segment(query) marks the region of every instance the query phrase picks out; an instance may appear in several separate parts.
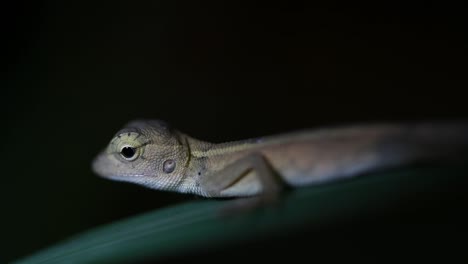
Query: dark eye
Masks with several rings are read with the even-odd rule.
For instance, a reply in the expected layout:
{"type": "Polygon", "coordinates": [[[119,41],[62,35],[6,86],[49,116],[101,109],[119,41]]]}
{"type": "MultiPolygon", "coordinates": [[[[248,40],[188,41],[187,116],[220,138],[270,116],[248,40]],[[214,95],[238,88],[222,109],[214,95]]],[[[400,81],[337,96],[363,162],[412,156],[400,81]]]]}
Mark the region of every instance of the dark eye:
{"type": "Polygon", "coordinates": [[[132,147],[129,146],[125,146],[121,148],[120,154],[127,160],[133,160],[135,159],[137,155],[136,154],[136,149],[132,147]]]}
{"type": "Polygon", "coordinates": [[[168,160],[166,160],[163,164],[163,170],[165,173],[169,173],[173,172],[176,166],[176,162],[174,160],[170,159],[168,160]]]}

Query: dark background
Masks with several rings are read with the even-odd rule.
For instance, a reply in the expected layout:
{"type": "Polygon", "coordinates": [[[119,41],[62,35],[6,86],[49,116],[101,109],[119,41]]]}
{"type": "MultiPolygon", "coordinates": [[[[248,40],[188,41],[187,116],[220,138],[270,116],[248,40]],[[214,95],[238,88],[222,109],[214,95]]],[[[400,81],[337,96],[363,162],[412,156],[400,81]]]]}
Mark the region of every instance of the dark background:
{"type": "Polygon", "coordinates": [[[212,2],[152,1],[137,3],[132,1],[72,2],[37,1],[30,3],[15,1],[1,7],[3,41],[7,46],[2,49],[2,129],[1,160],[2,242],[1,261],[23,256],[87,229],[135,214],[194,198],[190,196],[151,191],[138,186],[99,179],[90,170],[90,161],[108,142],[114,133],[128,121],[137,118],[154,118],[166,120],[181,130],[201,139],[218,142],[344,122],[462,118],[467,118],[466,98],[462,93],[467,86],[467,18],[464,6],[442,1],[370,5],[366,3],[349,5],[333,2],[320,6],[286,2],[212,2]]]}

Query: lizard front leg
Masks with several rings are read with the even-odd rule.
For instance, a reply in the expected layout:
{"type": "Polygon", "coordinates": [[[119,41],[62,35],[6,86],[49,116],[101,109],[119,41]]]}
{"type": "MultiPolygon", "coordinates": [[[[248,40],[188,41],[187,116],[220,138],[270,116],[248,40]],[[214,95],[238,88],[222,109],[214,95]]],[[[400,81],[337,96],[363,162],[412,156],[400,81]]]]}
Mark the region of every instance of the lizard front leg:
{"type": "Polygon", "coordinates": [[[260,194],[260,198],[269,200],[274,199],[277,195],[285,186],[285,184],[264,156],[260,153],[252,153],[237,160],[219,171],[218,172],[206,175],[200,180],[200,186],[207,195],[213,197],[223,197],[222,191],[238,183],[243,177],[247,176],[250,172],[254,171],[261,187],[260,194]]]}

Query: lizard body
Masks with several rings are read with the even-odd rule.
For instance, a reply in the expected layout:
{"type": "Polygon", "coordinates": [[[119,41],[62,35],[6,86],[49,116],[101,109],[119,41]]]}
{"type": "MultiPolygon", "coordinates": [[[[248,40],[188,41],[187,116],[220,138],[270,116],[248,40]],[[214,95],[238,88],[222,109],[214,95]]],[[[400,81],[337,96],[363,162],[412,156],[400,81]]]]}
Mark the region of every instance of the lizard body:
{"type": "Polygon", "coordinates": [[[115,135],[108,146],[93,162],[93,170],[99,175],[109,179],[129,182],[160,190],[190,193],[208,197],[239,197],[279,192],[282,185],[297,187],[323,183],[360,175],[375,170],[422,161],[453,159],[468,151],[468,123],[454,123],[446,122],[432,123],[360,125],[313,130],[307,130],[260,138],[216,144],[198,140],[172,128],[167,123],[157,120],[137,120],[129,123],[115,135]]]}

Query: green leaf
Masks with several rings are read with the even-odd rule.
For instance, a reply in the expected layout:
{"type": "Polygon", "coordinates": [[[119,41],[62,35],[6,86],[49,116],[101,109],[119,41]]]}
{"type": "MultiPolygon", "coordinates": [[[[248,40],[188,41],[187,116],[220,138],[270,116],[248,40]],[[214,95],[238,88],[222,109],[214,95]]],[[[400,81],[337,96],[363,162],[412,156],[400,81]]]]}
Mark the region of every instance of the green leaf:
{"type": "Polygon", "coordinates": [[[387,210],[408,202],[410,211],[418,203],[435,204],[434,194],[446,195],[454,187],[466,182],[467,169],[462,166],[421,166],[376,173],[349,180],[320,186],[299,188],[284,194],[275,205],[258,208],[226,217],[219,213],[233,200],[215,200],[205,199],[157,210],[90,230],[16,262],[17,263],[118,263],[142,260],[157,260],[195,252],[202,249],[227,247],[235,242],[239,242],[280,235],[287,235],[291,232],[296,232],[308,227],[318,230],[324,227],[330,228],[348,222],[357,217],[387,210]],[[433,196],[434,200],[426,199],[433,196]],[[416,198],[416,202],[410,203],[416,198]]]}

